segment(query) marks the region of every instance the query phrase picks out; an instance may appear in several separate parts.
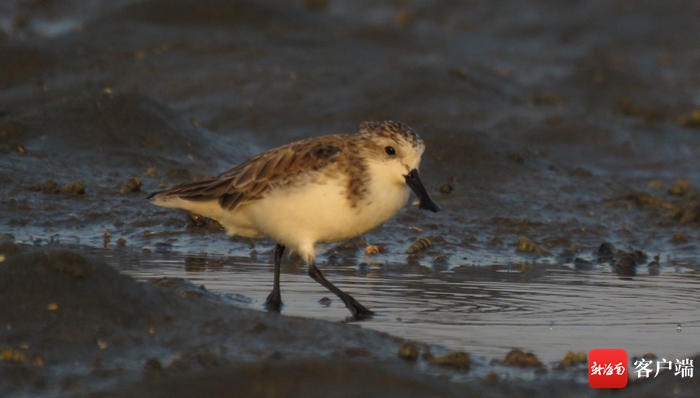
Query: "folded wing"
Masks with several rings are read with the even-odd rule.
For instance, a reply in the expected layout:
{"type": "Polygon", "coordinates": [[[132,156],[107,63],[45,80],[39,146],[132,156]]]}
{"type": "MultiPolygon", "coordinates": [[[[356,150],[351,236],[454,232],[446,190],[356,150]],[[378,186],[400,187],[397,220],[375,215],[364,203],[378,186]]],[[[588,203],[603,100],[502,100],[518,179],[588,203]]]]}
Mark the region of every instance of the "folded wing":
{"type": "Polygon", "coordinates": [[[222,209],[233,210],[245,203],[259,199],[276,186],[290,184],[310,173],[320,171],[336,161],[347,144],[343,136],[328,136],[293,143],[255,156],[225,172],[214,177],[207,178],[200,181],[185,183],[166,190],[152,194],[148,198],[153,202],[176,197],[184,200],[197,201],[206,201],[217,200],[222,209]]]}

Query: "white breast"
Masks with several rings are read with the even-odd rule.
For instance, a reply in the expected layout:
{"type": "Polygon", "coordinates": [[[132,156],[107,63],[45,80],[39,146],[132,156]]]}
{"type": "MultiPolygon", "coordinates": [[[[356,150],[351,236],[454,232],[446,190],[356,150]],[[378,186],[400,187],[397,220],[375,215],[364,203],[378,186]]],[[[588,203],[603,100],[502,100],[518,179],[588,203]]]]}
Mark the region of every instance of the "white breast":
{"type": "Polygon", "coordinates": [[[378,179],[373,179],[369,184],[367,195],[353,207],[347,196],[347,186],[348,182],[346,178],[335,179],[322,177],[315,182],[289,187],[274,189],[261,199],[243,205],[232,211],[222,209],[216,201],[196,202],[175,198],[159,199],[155,204],[166,207],[182,208],[216,220],[221,223],[230,235],[240,235],[250,237],[267,236],[308,258],[314,257],[314,243],[336,242],[359,236],[382,224],[395,215],[407,202],[409,195],[409,188],[403,184],[390,184],[378,179]]]}
{"type": "Polygon", "coordinates": [[[239,210],[245,217],[249,225],[254,225],[263,235],[268,236],[305,256],[313,256],[315,242],[335,242],[358,236],[380,225],[396,214],[407,201],[409,194],[408,187],[401,186],[388,187],[376,182],[370,184],[368,195],[353,207],[347,197],[347,179],[332,179],[322,183],[313,183],[286,190],[277,190],[272,192],[263,199],[243,206],[239,210]]]}

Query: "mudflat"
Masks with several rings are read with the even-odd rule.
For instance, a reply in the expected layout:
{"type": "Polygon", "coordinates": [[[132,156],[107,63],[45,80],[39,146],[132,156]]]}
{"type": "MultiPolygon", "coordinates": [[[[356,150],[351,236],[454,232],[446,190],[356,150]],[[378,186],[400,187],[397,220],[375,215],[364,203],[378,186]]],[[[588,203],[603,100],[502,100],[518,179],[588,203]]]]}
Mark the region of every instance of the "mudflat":
{"type": "MultiPolygon", "coordinates": [[[[698,6],[693,2],[583,2],[323,1],[120,0],[109,1],[5,1],[0,4],[0,231],[1,245],[0,388],[3,396],[94,394],[218,394],[228,388],[253,396],[291,391],[294,380],[317,380],[297,396],[312,396],[344,384],[349,397],[369,390],[419,396],[478,394],[594,396],[601,393],[587,387],[585,362],[557,370],[564,356],[605,347],[625,348],[632,357],[693,358],[700,333],[697,311],[698,261],[700,104],[697,96],[698,6]],[[149,206],[147,193],[217,173],[267,149],[312,136],[356,132],[360,121],[396,119],[413,126],[427,144],[420,175],[443,212],[429,216],[411,205],[390,222],[360,239],[324,248],[318,262],[325,275],[379,315],[361,324],[337,324],[345,319],[343,304],[314,285],[297,258],[285,259],[282,278],[283,317],[260,312],[272,282],[272,241],[227,238],[216,224],[199,217],[149,206]],[[438,367],[427,353],[435,357],[462,351],[470,355],[469,370],[438,367]],[[540,366],[514,367],[502,364],[515,349],[537,356],[540,366]],[[397,354],[411,340],[421,349],[417,363],[403,361],[397,354]]],[[[631,366],[632,383],[621,394],[691,394],[697,380],[666,372],[651,380],[637,379],[631,366]]]]}

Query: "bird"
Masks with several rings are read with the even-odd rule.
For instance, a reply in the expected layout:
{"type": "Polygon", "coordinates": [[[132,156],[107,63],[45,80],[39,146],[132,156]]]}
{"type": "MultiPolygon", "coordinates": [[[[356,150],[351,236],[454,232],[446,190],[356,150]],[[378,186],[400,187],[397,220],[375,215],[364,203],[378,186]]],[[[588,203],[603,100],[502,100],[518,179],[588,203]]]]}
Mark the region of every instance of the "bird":
{"type": "Polygon", "coordinates": [[[274,279],[273,288],[264,305],[268,311],[280,313],[282,304],[280,286],[280,268],[282,257],[287,249],[300,255],[307,264],[309,276],[340,298],[356,320],[371,318],[375,314],[326,279],[315,264],[316,244],[339,242],[362,235],[386,222],[405,206],[412,190],[419,199],[419,208],[437,213],[441,207],[431,199],[420,178],[419,167],[426,146],[416,132],[404,123],[393,121],[362,122],[357,133],[350,135],[329,135],[301,140],[259,154],[220,174],[197,181],[184,183],[148,196],[149,202],[160,207],[184,209],[219,222],[230,237],[235,235],[252,238],[268,237],[276,242],[274,253],[274,279]]]}

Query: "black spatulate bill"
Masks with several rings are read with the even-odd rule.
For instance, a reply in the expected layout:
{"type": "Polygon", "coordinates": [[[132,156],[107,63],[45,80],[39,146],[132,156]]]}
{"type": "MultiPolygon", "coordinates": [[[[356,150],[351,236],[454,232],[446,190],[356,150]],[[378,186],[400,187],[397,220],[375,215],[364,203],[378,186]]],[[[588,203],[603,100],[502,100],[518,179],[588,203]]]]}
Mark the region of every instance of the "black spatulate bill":
{"type": "Polygon", "coordinates": [[[419,173],[417,169],[413,169],[405,177],[407,184],[418,197],[419,199],[419,208],[428,210],[432,212],[436,213],[440,210],[440,206],[435,203],[430,197],[428,193],[422,183],[420,179],[419,173]]]}

